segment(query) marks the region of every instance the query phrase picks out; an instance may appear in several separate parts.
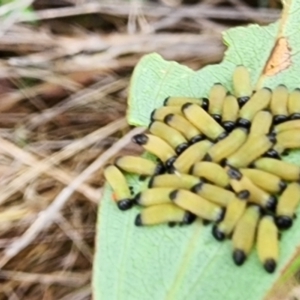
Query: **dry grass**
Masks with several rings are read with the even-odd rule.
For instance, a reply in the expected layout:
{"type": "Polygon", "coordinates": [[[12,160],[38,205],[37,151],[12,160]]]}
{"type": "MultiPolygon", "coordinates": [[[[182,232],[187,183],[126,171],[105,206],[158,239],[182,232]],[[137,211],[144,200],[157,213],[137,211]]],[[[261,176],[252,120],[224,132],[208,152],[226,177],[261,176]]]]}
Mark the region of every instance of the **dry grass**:
{"type": "Polygon", "coordinates": [[[103,181],[101,168],[113,157],[127,153],[138,153],[138,149],[129,143],[131,135],[139,129],[131,129],[125,121],[126,99],[131,72],[141,56],[147,52],[157,51],[167,59],[179,61],[197,70],[207,64],[220,62],[225,51],[221,41],[221,32],[229,27],[253,22],[264,24],[275,21],[279,14],[277,1],[265,1],[267,8],[250,7],[251,1],[233,0],[224,1],[212,0],[201,1],[192,6],[181,0],[162,0],[158,3],[139,1],[127,1],[116,3],[99,1],[51,0],[21,1],[0,6],[0,206],[0,224],[1,272],[0,299],[44,299],[79,300],[91,298],[90,282],[93,257],[97,206],[101,197],[103,181]],[[30,17],[24,13],[24,7],[34,4],[36,23],[26,23],[30,17]]]}

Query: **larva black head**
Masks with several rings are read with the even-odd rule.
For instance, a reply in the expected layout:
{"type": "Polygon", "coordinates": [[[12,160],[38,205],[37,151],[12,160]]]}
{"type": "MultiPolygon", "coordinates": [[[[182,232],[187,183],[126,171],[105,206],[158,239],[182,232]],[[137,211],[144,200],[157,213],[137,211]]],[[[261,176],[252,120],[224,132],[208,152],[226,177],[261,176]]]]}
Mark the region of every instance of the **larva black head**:
{"type": "Polygon", "coordinates": [[[231,121],[225,121],[221,123],[223,124],[222,125],[227,132],[231,132],[234,128],[235,126],[235,122],[231,121]]]}
{"type": "Polygon", "coordinates": [[[208,161],[208,162],[212,161],[212,157],[207,153],[204,157],[203,159],[204,161],[208,161]]]}
{"type": "Polygon", "coordinates": [[[273,118],[273,123],[276,125],[284,122],[288,120],[288,116],[284,115],[275,115],[273,118]]]}
{"type": "Polygon", "coordinates": [[[173,201],[177,198],[178,190],[173,190],[175,191],[172,191],[169,195],[170,200],[173,201]]]}
{"type": "Polygon", "coordinates": [[[278,228],[282,230],[284,230],[288,229],[292,226],[293,222],[292,218],[289,216],[278,216],[275,218],[275,222],[278,228]]]}
{"type": "Polygon", "coordinates": [[[160,162],[156,165],[156,167],[154,173],[154,175],[161,174],[163,174],[165,172],[165,168],[163,164],[160,162]]]}
{"type": "Polygon", "coordinates": [[[166,98],[165,99],[163,103],[164,106],[167,106],[168,105],[168,101],[170,97],[170,96],[166,98]]]}
{"type": "Polygon", "coordinates": [[[271,195],[268,200],[266,204],[265,208],[273,212],[276,210],[277,202],[277,198],[273,195],[271,195]]]}
{"type": "Polygon", "coordinates": [[[212,229],[212,234],[216,240],[221,241],[222,241],[226,238],[225,234],[221,231],[219,230],[217,225],[214,225],[212,229]]]}
{"type": "Polygon", "coordinates": [[[228,132],[225,131],[223,132],[216,138],[215,142],[218,142],[222,140],[228,136],[228,132]]]}
{"type": "Polygon", "coordinates": [[[143,226],[141,215],[142,214],[138,214],[135,219],[135,222],[134,222],[136,226],[143,226]]]}
{"type": "Polygon", "coordinates": [[[249,129],[251,125],[251,122],[248,120],[243,118],[239,118],[237,121],[237,126],[243,127],[247,129],[249,129]]]}
{"type": "Polygon", "coordinates": [[[144,134],[138,134],[132,137],[132,142],[133,142],[139,145],[143,145],[147,144],[148,140],[148,137],[144,134]]]}
{"type": "Polygon", "coordinates": [[[264,269],[269,273],[273,273],[275,271],[276,267],[276,261],[273,259],[267,259],[264,263],[264,269]]]}
{"type": "Polygon", "coordinates": [[[190,102],[186,103],[183,105],[182,105],[181,109],[184,114],[184,112],[185,110],[189,108],[192,104],[193,103],[188,103],[190,102]]]}
{"type": "Polygon", "coordinates": [[[250,192],[247,190],[243,190],[241,191],[236,194],[237,198],[239,198],[241,200],[247,200],[250,196],[250,192]]]}
{"type": "Polygon", "coordinates": [[[135,205],[136,204],[140,205],[141,203],[140,204],[141,196],[141,192],[140,192],[134,197],[133,201],[135,205]]]}
{"type": "Polygon", "coordinates": [[[156,176],[152,176],[149,181],[148,183],[148,187],[150,188],[153,187],[154,181],[156,176]]]}
{"type": "Polygon", "coordinates": [[[224,218],[226,211],[226,209],[225,208],[221,208],[218,216],[216,220],[217,223],[222,221],[224,218]]]}
{"type": "Polygon", "coordinates": [[[291,120],[295,120],[300,119],[300,113],[293,113],[295,114],[290,115],[289,119],[291,120]]]}
{"type": "Polygon", "coordinates": [[[164,121],[164,123],[168,124],[169,126],[169,124],[172,120],[174,118],[174,114],[169,114],[167,115],[166,115],[163,121],[164,121]]]}
{"type": "Polygon", "coordinates": [[[194,193],[198,193],[203,188],[203,184],[205,183],[201,182],[197,184],[191,188],[191,191],[194,193]]]}
{"type": "Polygon", "coordinates": [[[207,98],[202,98],[202,103],[201,107],[206,111],[208,111],[209,105],[209,99],[207,98]]]}
{"type": "Polygon", "coordinates": [[[247,103],[250,98],[249,96],[242,96],[244,97],[240,97],[236,100],[238,100],[239,107],[241,107],[245,104],[247,103]]]}
{"type": "Polygon", "coordinates": [[[242,173],[237,169],[231,166],[230,165],[227,171],[228,176],[232,179],[239,180],[243,179],[242,178],[242,173]]]}
{"type": "Polygon", "coordinates": [[[152,122],[156,119],[154,118],[156,111],[156,109],[155,109],[151,112],[150,117],[150,121],[152,122]]]}
{"type": "Polygon", "coordinates": [[[216,122],[217,121],[219,123],[221,123],[221,119],[222,119],[221,115],[217,114],[212,114],[212,116],[216,122]]]}
{"type": "Polygon", "coordinates": [[[176,222],[168,222],[168,226],[171,228],[175,227],[177,224],[176,222]]]}
{"type": "Polygon", "coordinates": [[[179,155],[186,150],[189,146],[189,144],[187,143],[183,143],[179,145],[175,148],[175,152],[179,155]]]}
{"type": "Polygon", "coordinates": [[[285,189],[287,187],[287,183],[281,180],[278,185],[279,187],[279,193],[282,193],[285,189]]]}
{"type": "Polygon", "coordinates": [[[192,213],[187,211],[184,216],[183,221],[182,219],[182,223],[188,225],[193,223],[196,219],[196,215],[195,215],[192,213]]]}
{"type": "Polygon", "coordinates": [[[189,140],[190,144],[194,144],[205,139],[205,136],[201,134],[195,136],[189,140]]]}
{"type": "Polygon", "coordinates": [[[239,249],[235,249],[233,252],[233,258],[234,262],[237,266],[241,266],[245,261],[247,257],[244,251],[239,249]]]}
{"type": "Polygon", "coordinates": [[[175,160],[176,160],[176,156],[174,156],[170,158],[165,162],[165,165],[167,169],[171,169],[175,160]]]}
{"type": "Polygon", "coordinates": [[[278,152],[274,149],[270,149],[265,153],[264,152],[263,157],[268,157],[276,159],[281,159],[281,158],[278,152]]]}
{"type": "Polygon", "coordinates": [[[123,199],[117,202],[117,204],[118,208],[123,211],[130,209],[133,205],[133,201],[130,199],[123,199]]]}
{"type": "Polygon", "coordinates": [[[270,133],[272,134],[268,134],[267,137],[271,143],[275,144],[277,142],[276,135],[275,133],[270,133]]]}

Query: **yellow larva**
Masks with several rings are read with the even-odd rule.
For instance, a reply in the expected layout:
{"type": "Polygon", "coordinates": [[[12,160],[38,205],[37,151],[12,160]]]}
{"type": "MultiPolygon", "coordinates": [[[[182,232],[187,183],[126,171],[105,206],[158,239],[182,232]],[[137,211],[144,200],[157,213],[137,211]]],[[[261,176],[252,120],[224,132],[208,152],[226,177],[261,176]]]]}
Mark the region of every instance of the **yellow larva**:
{"type": "Polygon", "coordinates": [[[277,203],[277,200],[275,196],[268,193],[254,184],[248,177],[244,175],[237,169],[225,167],[230,178],[230,183],[233,189],[238,195],[241,194],[249,193],[248,201],[261,206],[267,209],[274,211],[277,203]]]}
{"type": "Polygon", "coordinates": [[[215,238],[219,241],[223,240],[230,235],[239,220],[243,214],[246,207],[247,203],[246,199],[242,198],[234,197],[235,198],[231,200],[227,206],[226,212],[225,213],[224,218],[220,223],[213,226],[212,233],[215,238]]]}
{"type": "Polygon", "coordinates": [[[236,121],[238,117],[239,109],[239,105],[237,99],[232,95],[227,95],[224,100],[223,104],[222,113],[222,126],[229,132],[233,130],[235,126],[236,121]]]}
{"type": "Polygon", "coordinates": [[[264,216],[259,223],[258,229],[257,240],[257,250],[259,259],[267,272],[272,273],[274,272],[276,268],[279,255],[279,250],[278,231],[274,221],[273,217],[269,216],[264,216]]]}
{"type": "Polygon", "coordinates": [[[199,106],[194,104],[186,103],[188,104],[183,105],[182,108],[183,113],[188,120],[196,127],[206,136],[213,141],[223,139],[226,135],[226,133],[223,127],[216,122],[206,111],[199,106]]]}
{"type": "Polygon", "coordinates": [[[189,173],[190,170],[193,165],[197,162],[203,159],[203,158],[212,144],[213,143],[207,140],[205,140],[199,142],[192,145],[187,149],[177,158],[173,164],[173,171],[177,171],[181,173],[189,173]]]}
{"type": "Polygon", "coordinates": [[[240,266],[244,263],[253,247],[255,239],[256,230],[261,213],[259,206],[253,206],[248,207],[238,222],[234,230],[232,238],[233,250],[233,259],[236,265],[240,266]]]}
{"type": "Polygon", "coordinates": [[[165,117],[170,114],[182,115],[181,108],[180,106],[164,106],[166,107],[161,107],[154,110],[153,111],[151,114],[151,121],[156,120],[160,121],[164,121],[165,117]]]}
{"type": "Polygon", "coordinates": [[[224,209],[217,205],[189,191],[183,190],[175,190],[170,193],[170,199],[177,205],[183,209],[191,212],[201,218],[205,220],[213,221],[217,221],[221,219],[223,215],[224,209]]]}
{"type": "Polygon", "coordinates": [[[273,91],[271,100],[270,105],[270,109],[274,117],[274,123],[277,124],[284,122],[288,119],[287,103],[288,101],[288,92],[287,88],[283,85],[278,85],[273,91]]]}
{"type": "Polygon", "coordinates": [[[252,88],[250,76],[248,69],[244,66],[240,65],[235,68],[233,75],[233,86],[235,95],[237,98],[240,106],[244,105],[250,98],[252,94],[252,88]]]}
{"type": "Polygon", "coordinates": [[[126,210],[132,207],[133,202],[131,198],[131,193],[125,177],[122,173],[116,166],[112,165],[108,165],[104,170],[104,177],[111,187],[113,191],[115,196],[114,199],[117,203],[119,209],[122,210],[126,210]]]}
{"type": "Polygon", "coordinates": [[[202,178],[216,185],[221,187],[226,188],[229,186],[229,178],[227,174],[223,168],[219,165],[215,163],[211,162],[200,161],[202,162],[198,162],[193,165],[190,173],[195,176],[202,178]]]}
{"type": "Polygon", "coordinates": [[[190,189],[197,184],[201,182],[202,181],[198,178],[194,176],[185,174],[178,174],[180,175],[172,174],[163,174],[161,175],[153,176],[149,182],[149,188],[160,187],[169,187],[189,190],[190,189]]]}
{"type": "Polygon", "coordinates": [[[226,137],[214,145],[209,149],[207,154],[205,158],[206,160],[215,162],[217,163],[221,162],[232,154],[234,153],[243,145],[247,138],[247,130],[244,128],[236,128],[226,137]]]}
{"type": "Polygon", "coordinates": [[[207,98],[201,98],[183,97],[169,97],[165,99],[164,104],[166,106],[176,106],[183,107],[181,106],[187,103],[191,103],[193,104],[200,105],[203,109],[207,110],[209,105],[208,102],[209,102],[207,98]]]}
{"type": "Polygon", "coordinates": [[[270,112],[266,111],[260,111],[256,113],[254,117],[251,125],[249,134],[249,138],[254,137],[260,135],[265,135],[269,133],[272,125],[272,115],[270,112]]]}
{"type": "Polygon", "coordinates": [[[176,158],[176,154],[172,147],[163,140],[160,138],[154,135],[148,134],[137,134],[139,135],[135,135],[132,139],[133,142],[141,146],[147,151],[153,154],[159,158],[167,167],[170,167],[176,158]]]}
{"type": "Polygon", "coordinates": [[[195,220],[195,216],[189,212],[186,211],[171,203],[167,204],[162,204],[150,206],[143,209],[141,213],[136,216],[135,223],[136,226],[140,226],[155,225],[165,223],[172,223],[191,224],[195,220]]]}
{"type": "Polygon", "coordinates": [[[120,169],[126,172],[142,175],[150,176],[162,173],[164,170],[164,166],[160,163],[156,163],[147,159],[140,157],[128,155],[120,157],[118,157],[115,161],[115,165],[120,169]]]}
{"type": "Polygon", "coordinates": [[[204,137],[198,129],[193,125],[185,118],[182,116],[174,114],[169,114],[164,118],[164,122],[173,128],[181,132],[190,143],[194,143],[200,141],[204,139],[204,137]]]}
{"type": "Polygon", "coordinates": [[[248,138],[246,142],[234,153],[227,158],[226,164],[232,166],[236,168],[240,168],[248,166],[255,160],[269,150],[273,146],[276,141],[275,137],[272,135],[263,135],[259,136],[256,136],[252,138],[248,138]]]}
{"type": "Polygon", "coordinates": [[[287,229],[291,227],[292,225],[295,211],[298,206],[300,199],[300,186],[298,182],[294,182],[289,184],[288,185],[286,189],[285,189],[279,199],[276,211],[276,223],[279,229],[287,229]]]}
{"type": "Polygon", "coordinates": [[[240,169],[241,173],[247,177],[256,185],[262,189],[269,193],[274,193],[276,194],[282,192],[286,187],[286,183],[279,177],[275,175],[261,170],[255,169],[251,169],[245,168],[247,169],[240,169]]]}
{"type": "Polygon", "coordinates": [[[211,184],[201,182],[192,188],[192,191],[202,197],[219,205],[222,206],[226,207],[231,200],[235,198],[235,194],[233,192],[211,184]]]}
{"type": "Polygon", "coordinates": [[[294,181],[299,180],[300,176],[300,168],[297,166],[293,164],[271,158],[266,158],[262,157],[264,158],[260,158],[253,163],[254,167],[261,170],[271,173],[279,177],[284,180],[289,181],[294,181]]]}
{"type": "Polygon", "coordinates": [[[181,133],[175,129],[159,121],[154,121],[149,125],[149,129],[150,133],[161,138],[165,141],[174,149],[177,154],[179,154],[184,151],[188,147],[188,143],[187,141],[181,133]]]}
{"type": "Polygon", "coordinates": [[[250,99],[241,109],[239,113],[239,118],[237,124],[240,126],[244,127],[249,128],[252,121],[256,113],[262,110],[267,108],[271,99],[272,91],[268,88],[264,88],[259,90],[250,98],[250,99]]]}
{"type": "Polygon", "coordinates": [[[134,201],[138,204],[144,206],[149,206],[166,203],[170,203],[169,194],[175,189],[172,187],[168,187],[170,188],[164,187],[156,187],[158,188],[153,188],[147,189],[139,193],[135,196],[134,201]]]}
{"type": "Polygon", "coordinates": [[[221,121],[221,116],[223,105],[223,103],[227,93],[227,91],[223,85],[219,83],[215,83],[217,84],[214,84],[209,93],[209,106],[208,111],[211,116],[218,122],[220,123],[221,121]]]}
{"type": "Polygon", "coordinates": [[[292,120],[296,119],[300,119],[300,89],[298,88],[297,88],[289,94],[288,103],[288,108],[289,118],[292,120]]]}

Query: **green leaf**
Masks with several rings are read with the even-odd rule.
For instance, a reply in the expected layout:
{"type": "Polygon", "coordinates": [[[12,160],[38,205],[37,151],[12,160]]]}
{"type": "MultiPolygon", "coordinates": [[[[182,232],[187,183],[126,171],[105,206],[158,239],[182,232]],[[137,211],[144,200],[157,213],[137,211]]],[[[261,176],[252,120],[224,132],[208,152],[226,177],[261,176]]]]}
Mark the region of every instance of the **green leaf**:
{"type": "MultiPolygon", "coordinates": [[[[152,227],[136,228],[133,223],[139,208],[124,212],[120,212],[112,201],[110,188],[106,186],[98,217],[97,240],[93,279],[94,299],[125,300],[141,299],[146,300],[160,299],[171,300],[213,300],[217,299],[228,300],[257,300],[265,297],[279,278],[288,271],[298,247],[300,246],[300,218],[295,219],[294,226],[281,236],[279,265],[276,272],[271,275],[265,272],[258,260],[257,254],[254,250],[245,264],[241,267],[234,266],[231,256],[232,247],[229,240],[220,244],[211,236],[211,226],[203,226],[200,221],[190,226],[170,228],[163,225],[152,227]]],[[[206,96],[211,86],[216,82],[220,82],[232,91],[231,76],[236,65],[243,64],[251,71],[251,78],[255,87],[267,86],[273,88],[278,84],[283,83],[291,90],[299,86],[300,52],[300,40],[297,35],[300,19],[300,1],[286,1],[281,21],[263,28],[256,25],[232,29],[224,33],[224,41],[229,48],[222,63],[206,67],[196,72],[174,62],[166,62],[157,54],[146,55],[138,64],[132,77],[129,100],[128,121],[131,125],[147,126],[149,122],[149,115],[154,108],[159,107],[167,96],[190,96],[199,97],[206,96]],[[279,37],[288,47],[282,49],[278,45],[279,37]],[[282,55],[275,56],[280,49],[282,55]]],[[[300,151],[295,151],[283,159],[300,165],[300,151]]],[[[138,181],[136,177],[130,177],[129,182],[139,191],[145,183],[138,181]]]]}

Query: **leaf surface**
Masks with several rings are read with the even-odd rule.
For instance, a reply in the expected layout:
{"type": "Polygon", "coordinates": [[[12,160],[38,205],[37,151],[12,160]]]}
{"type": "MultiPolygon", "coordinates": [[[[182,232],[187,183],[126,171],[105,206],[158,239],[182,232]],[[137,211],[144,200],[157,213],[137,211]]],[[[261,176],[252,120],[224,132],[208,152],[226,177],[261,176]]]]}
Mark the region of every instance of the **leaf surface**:
{"type": "MultiPolygon", "coordinates": [[[[93,279],[94,299],[115,300],[156,300],[160,299],[169,300],[213,300],[217,299],[228,300],[254,300],[263,299],[282,275],[287,273],[300,244],[300,218],[296,219],[293,227],[282,235],[280,246],[280,260],[276,273],[271,275],[265,272],[258,260],[257,253],[253,251],[245,264],[241,267],[235,266],[232,260],[232,250],[230,241],[219,243],[211,236],[211,226],[205,226],[199,221],[190,226],[170,228],[164,225],[139,228],[134,226],[134,219],[139,210],[135,207],[129,211],[120,212],[111,200],[111,189],[107,186],[99,209],[97,235],[97,246],[95,258],[93,279]]],[[[165,61],[157,54],[146,55],[136,67],[132,78],[128,103],[128,122],[133,125],[146,127],[149,122],[149,116],[152,110],[162,105],[164,99],[169,96],[205,97],[213,84],[219,82],[232,91],[231,79],[234,68],[243,63],[250,71],[254,88],[265,86],[272,88],[283,82],[290,90],[300,86],[299,72],[300,68],[299,52],[300,48],[299,30],[300,26],[300,1],[286,1],[281,20],[264,28],[254,25],[243,28],[231,29],[224,34],[224,41],[229,47],[221,64],[206,67],[196,72],[174,62],[165,61]]],[[[300,165],[300,151],[294,151],[283,159],[300,165]]],[[[145,182],[139,182],[136,177],[128,177],[129,182],[137,191],[144,188],[145,182]]]]}

